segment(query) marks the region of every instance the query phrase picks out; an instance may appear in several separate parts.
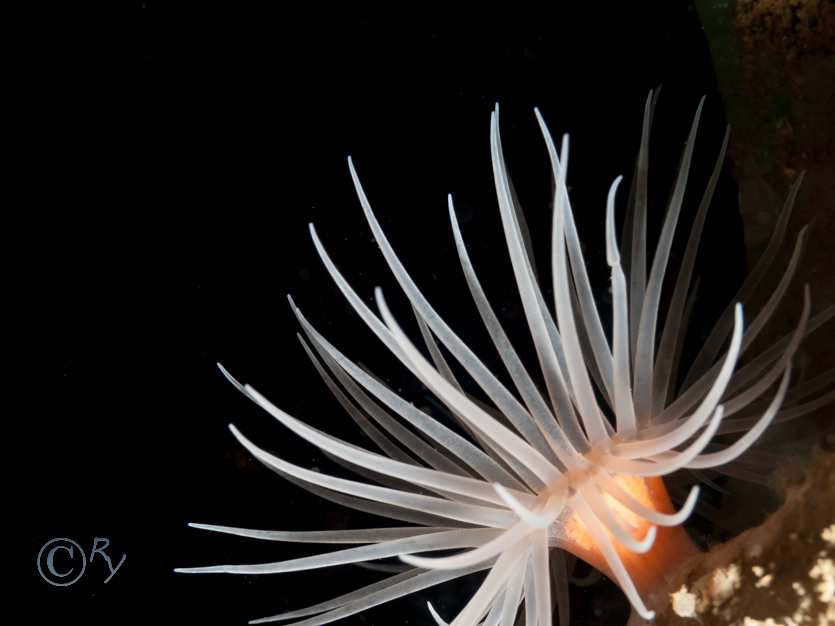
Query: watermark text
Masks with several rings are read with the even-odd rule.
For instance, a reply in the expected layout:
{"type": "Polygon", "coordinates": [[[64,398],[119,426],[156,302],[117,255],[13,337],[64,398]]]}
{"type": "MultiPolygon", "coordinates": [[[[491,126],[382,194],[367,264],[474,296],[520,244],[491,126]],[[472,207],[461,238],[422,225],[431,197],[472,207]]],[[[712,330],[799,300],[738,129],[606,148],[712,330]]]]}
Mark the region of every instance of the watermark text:
{"type": "Polygon", "coordinates": [[[102,580],[105,584],[110,581],[123,564],[127,556],[123,553],[115,568],[112,560],[106,551],[110,544],[110,540],[106,538],[95,537],[88,557],[81,545],[72,539],[68,538],[55,538],[48,541],[42,546],[38,554],[37,561],[38,570],[42,578],[51,585],[58,586],[69,586],[78,581],[85,573],[88,562],[92,563],[99,556],[98,561],[104,561],[110,573],[102,580]]]}

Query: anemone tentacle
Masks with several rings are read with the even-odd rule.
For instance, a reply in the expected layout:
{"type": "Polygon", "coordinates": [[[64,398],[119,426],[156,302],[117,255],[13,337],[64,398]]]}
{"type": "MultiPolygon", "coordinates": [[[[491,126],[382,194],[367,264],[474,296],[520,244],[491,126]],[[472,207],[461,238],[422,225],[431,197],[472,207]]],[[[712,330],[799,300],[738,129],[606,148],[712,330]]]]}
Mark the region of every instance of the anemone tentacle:
{"type": "MultiPolygon", "coordinates": [[[[611,283],[611,327],[605,330],[591,287],[566,185],[570,141],[565,134],[558,149],[539,110],[535,111],[552,169],[551,278],[554,303],[550,307],[534,271],[530,243],[502,150],[497,104],[490,118],[490,146],[494,183],[505,243],[538,363],[525,366],[488,300],[466,248],[451,195],[447,207],[457,254],[473,301],[513,386],[506,386],[433,308],[396,254],[373,211],[350,156],[348,166],[359,203],[385,261],[412,308],[428,357],[404,332],[379,288],[375,289],[376,314],[339,271],[311,223],[310,236],[328,274],[366,326],[445,408],[460,428],[450,426],[408,402],[330,343],[290,300],[304,350],[340,404],[376,446],[376,451],[346,442],[293,417],[219,367],[231,384],[290,430],[368,482],[328,475],[292,464],[257,446],[230,424],[231,432],[255,458],[292,482],[339,503],[415,524],[389,528],[329,531],[271,531],[192,523],[198,529],[274,541],[330,543],[348,546],[318,555],[268,563],[180,568],[180,572],[253,574],[297,571],[399,558],[405,570],[358,590],[306,608],[257,619],[251,624],[293,620],[290,626],[313,626],[333,622],[402,596],[476,572],[488,570],[476,592],[448,623],[430,603],[429,615],[441,626],[513,626],[524,611],[526,626],[549,626],[555,603],[564,603],[565,591],[553,578],[567,579],[558,548],[580,556],[612,576],[637,613],[648,620],[654,615],[644,596],[661,574],[657,560],[694,550],[678,528],[695,509],[700,487],[693,486],[676,512],[659,479],[683,468],[699,470],[729,463],[748,450],[771,422],[802,414],[834,398],[832,371],[790,390],[792,360],[803,338],[835,315],[835,306],[813,315],[808,287],[796,329],[740,367],[738,363],[773,315],[795,273],[807,234],[802,229],[783,275],[760,311],[745,325],[743,309],[782,241],[801,178],[791,189],[764,257],[717,323],[678,390],[678,369],[683,337],[678,327],[687,320],[699,239],[728,144],[727,130],[702,198],[673,287],[670,309],[662,322],[659,307],[695,148],[695,139],[704,99],[699,103],[687,137],[655,250],[649,255],[646,232],[649,132],[656,99],[651,91],[644,108],[641,142],[620,246],[614,223],[620,175],[607,192],[604,236],[611,283]],[[486,404],[467,393],[445,358],[454,359],[490,401],[486,404]],[[721,446],[716,435],[741,432],[734,442],[721,446]]],[[[560,606],[561,625],[569,612],[560,606]]]]}

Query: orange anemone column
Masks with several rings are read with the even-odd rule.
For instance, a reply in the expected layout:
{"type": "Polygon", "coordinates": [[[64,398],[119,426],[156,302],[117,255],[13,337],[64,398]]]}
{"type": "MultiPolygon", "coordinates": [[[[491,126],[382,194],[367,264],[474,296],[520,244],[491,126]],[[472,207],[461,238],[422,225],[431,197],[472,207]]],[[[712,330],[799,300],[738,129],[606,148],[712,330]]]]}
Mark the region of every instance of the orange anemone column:
{"type": "MultiPolygon", "coordinates": [[[[667,595],[677,587],[683,563],[700,552],[681,525],[669,527],[658,526],[656,539],[648,552],[641,554],[633,552],[623,546],[609,534],[609,537],[642,599],[649,607],[658,606],[659,601],[666,602],[667,595]]],[[[601,571],[614,580],[611,570],[577,514],[572,513],[558,533],[558,545],[601,571]]],[[[642,477],[626,475],[615,475],[614,479],[636,499],[646,506],[662,513],[670,514],[675,512],[661,477],[642,477]]],[[[642,539],[652,524],[625,507],[607,493],[604,498],[612,510],[637,539],[642,539]]]]}

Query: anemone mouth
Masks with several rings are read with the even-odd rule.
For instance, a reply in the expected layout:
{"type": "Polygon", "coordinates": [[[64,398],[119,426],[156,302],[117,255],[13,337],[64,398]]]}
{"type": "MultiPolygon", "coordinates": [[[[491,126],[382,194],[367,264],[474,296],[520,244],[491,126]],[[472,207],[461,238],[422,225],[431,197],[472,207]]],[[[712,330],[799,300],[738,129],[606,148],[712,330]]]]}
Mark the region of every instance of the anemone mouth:
{"type": "MultiPolygon", "coordinates": [[[[789,392],[792,359],[803,337],[835,314],[833,306],[812,317],[808,287],[796,330],[740,367],[739,362],[780,303],[798,263],[806,233],[802,230],[782,279],[760,312],[744,325],[743,306],[765,271],[759,264],[718,323],[676,391],[678,363],[699,239],[727,145],[727,131],[693,223],[663,324],[658,311],[689,172],[703,101],[699,103],[681,158],[657,246],[650,257],[646,248],[646,197],[649,131],[655,99],[652,93],[647,99],[626,236],[619,246],[614,222],[619,176],[608,191],[605,219],[606,257],[611,273],[611,327],[607,332],[588,277],[566,185],[570,141],[563,135],[559,151],[538,109],[535,113],[551,163],[554,193],[551,238],[551,303],[533,271],[522,211],[514,195],[500,140],[498,104],[490,119],[493,176],[508,254],[536,355],[541,388],[521,360],[488,301],[466,249],[451,196],[447,206],[457,252],[473,302],[513,385],[504,384],[437,313],[407,272],[376,219],[350,156],[348,166],[360,204],[383,256],[413,310],[424,343],[423,350],[408,338],[377,288],[375,313],[342,276],[311,223],[310,236],[326,269],[355,312],[379,340],[445,408],[458,425],[454,428],[415,407],[341,352],[317,331],[290,299],[303,333],[301,344],[328,387],[376,448],[371,450],[342,441],[282,411],[249,385],[241,384],[221,367],[229,382],[285,426],[341,464],[368,478],[368,482],[331,476],[294,465],[256,446],[231,424],[232,433],[253,456],[285,478],[337,503],[412,524],[404,527],[339,531],[266,531],[196,523],[197,528],[260,539],[357,545],[309,557],[261,564],[181,568],[186,573],[274,573],[305,570],[398,557],[405,569],[375,584],[307,608],[262,618],[251,623],[295,620],[293,626],[322,625],[455,578],[487,569],[483,583],[450,623],[454,626],[514,624],[523,610],[528,624],[546,626],[557,603],[562,625],[567,619],[566,589],[552,585],[554,568],[565,568],[558,547],[578,555],[606,571],[617,582],[638,614],[649,620],[654,614],[641,598],[663,573],[664,558],[675,559],[690,549],[676,529],[695,509],[699,487],[693,487],[679,511],[674,510],[659,478],[684,468],[701,469],[731,463],[747,450],[771,422],[789,416],[781,407],[789,392]],[[443,355],[452,356],[489,401],[489,406],[468,394],[443,355]],[[744,432],[730,444],[718,446],[717,434],[744,432]],[[650,567],[646,553],[662,564],[650,567]]],[[[835,396],[831,390],[790,407],[790,417],[835,396]]],[[[774,235],[779,246],[800,181],[790,194],[774,235]]],[[[447,624],[430,604],[430,613],[438,624],[447,624]]]]}

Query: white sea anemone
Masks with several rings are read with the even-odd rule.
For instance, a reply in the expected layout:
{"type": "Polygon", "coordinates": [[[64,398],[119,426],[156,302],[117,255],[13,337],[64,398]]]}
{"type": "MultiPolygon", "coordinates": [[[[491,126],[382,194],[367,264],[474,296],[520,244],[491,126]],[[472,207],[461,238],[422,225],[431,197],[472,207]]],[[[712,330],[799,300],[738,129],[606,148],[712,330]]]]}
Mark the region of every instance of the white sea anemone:
{"type": "MultiPolygon", "coordinates": [[[[832,307],[811,319],[808,288],[796,330],[738,368],[737,364],[777,307],[797,266],[805,233],[801,233],[782,279],[760,312],[743,327],[743,306],[781,241],[799,182],[793,187],[767,253],[716,326],[679,390],[674,389],[698,242],[727,145],[727,133],[693,224],[663,323],[658,319],[661,292],[687,180],[701,105],[692,124],[649,271],[646,238],[648,144],[653,98],[645,106],[642,138],[627,222],[628,274],[623,269],[615,230],[615,199],[621,176],[612,183],[605,210],[606,256],[611,269],[612,327],[606,333],[592,293],[566,188],[569,141],[564,135],[559,154],[540,114],[535,112],[551,161],[554,182],[551,269],[554,301],[551,308],[532,268],[522,215],[510,184],[499,134],[498,107],[491,117],[491,152],[495,185],[508,251],[544,386],[541,390],[518,356],[486,298],[467,253],[450,197],[449,215],[457,250],[473,300],[515,388],[508,388],[437,314],[407,273],[377,222],[350,158],[349,167],[360,203],[387,263],[413,307],[429,358],[411,342],[393,317],[379,288],[375,292],[379,316],[372,312],[337,269],[311,224],[312,241],[333,280],[371,331],[449,411],[461,427],[454,430],[408,402],[346,356],[320,334],[290,301],[307,338],[304,348],[341,404],[380,450],[374,452],[340,440],[285,413],[252,388],[224,375],[241,391],[292,431],[369,480],[348,480],[299,467],[261,449],[230,425],[233,434],[255,457],[284,477],[338,503],[413,524],[362,530],[270,531],[192,523],[197,528],[270,540],[358,545],[314,556],[270,563],[184,568],[180,572],[258,574],[296,571],[399,557],[408,567],[384,580],[329,601],[250,622],[292,621],[293,626],[321,626],[396,598],[481,570],[489,570],[481,585],[451,622],[454,626],[511,625],[523,616],[527,626],[550,626],[555,602],[551,571],[562,566],[553,548],[566,549],[609,574],[625,593],[635,611],[648,620],[654,615],[645,602],[673,562],[694,551],[679,526],[695,507],[699,487],[693,487],[680,510],[673,510],[660,478],[682,468],[708,468],[728,463],[746,451],[775,417],[800,414],[830,397],[804,402],[799,394],[785,410],[793,354],[806,333],[833,315],[832,307]],[[439,341],[491,401],[486,404],[465,393],[435,342],[439,341]],[[745,433],[723,448],[711,443],[717,433],[745,433]],[[450,555],[426,556],[422,553],[451,550],[450,555]]],[[[429,605],[436,623],[446,623],[429,605]]]]}

